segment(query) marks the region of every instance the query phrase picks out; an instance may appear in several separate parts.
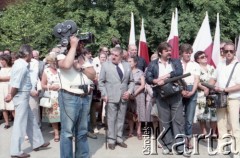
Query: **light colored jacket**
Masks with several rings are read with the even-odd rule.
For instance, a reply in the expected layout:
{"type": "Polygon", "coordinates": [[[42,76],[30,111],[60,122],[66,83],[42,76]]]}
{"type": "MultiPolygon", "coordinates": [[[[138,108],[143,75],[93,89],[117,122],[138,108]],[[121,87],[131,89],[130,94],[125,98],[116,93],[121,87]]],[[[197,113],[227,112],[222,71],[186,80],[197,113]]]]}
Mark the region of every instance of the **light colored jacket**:
{"type": "MultiPolygon", "coordinates": [[[[106,61],[108,62],[103,63],[101,69],[99,79],[99,88],[101,92],[102,97],[105,96],[109,97],[108,98],[108,102],[116,103],[120,102],[120,100],[124,92],[128,91],[131,95],[133,93],[134,87],[134,82],[132,73],[130,65],[126,62],[122,62],[123,68],[124,68],[124,72],[123,79],[121,80],[118,74],[116,67],[111,61],[106,61]]],[[[121,100],[124,102],[127,100],[121,100]]]]}

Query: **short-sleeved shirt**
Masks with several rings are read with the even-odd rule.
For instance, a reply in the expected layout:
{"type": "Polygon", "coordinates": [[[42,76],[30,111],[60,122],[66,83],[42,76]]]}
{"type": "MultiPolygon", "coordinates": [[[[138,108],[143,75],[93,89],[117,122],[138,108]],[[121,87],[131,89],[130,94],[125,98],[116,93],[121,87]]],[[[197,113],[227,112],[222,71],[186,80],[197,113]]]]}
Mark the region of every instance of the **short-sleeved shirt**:
{"type": "MultiPolygon", "coordinates": [[[[226,62],[220,62],[217,67],[216,70],[213,75],[213,79],[217,80],[219,88],[225,88],[230,75],[234,66],[237,61],[238,63],[237,59],[235,59],[228,65],[226,65],[226,62]]],[[[240,84],[240,74],[239,76],[240,68],[240,64],[239,62],[236,66],[233,74],[229,84],[228,87],[231,87],[237,85],[235,84],[240,84]]],[[[229,94],[229,98],[236,99],[236,98],[240,98],[240,91],[235,91],[237,92],[230,92],[229,94]]]]}
{"type": "MultiPolygon", "coordinates": [[[[83,85],[88,85],[92,84],[92,81],[84,74],[76,70],[75,68],[71,67],[72,68],[65,70],[67,69],[59,69],[60,71],[60,80],[61,88],[71,92],[74,93],[81,94],[85,93],[81,90],[83,89],[75,88],[71,88],[71,87],[83,85]]],[[[91,67],[94,65],[90,64],[92,63],[86,62],[81,66],[84,68],[91,67]]],[[[57,56],[57,60],[63,60],[66,56],[63,54],[61,54],[57,56]]]]}
{"type": "Polygon", "coordinates": [[[30,72],[29,65],[25,60],[20,58],[15,61],[13,66],[10,78],[10,86],[16,88],[18,88],[18,91],[30,91],[32,87],[30,76],[30,72]]]}
{"type": "Polygon", "coordinates": [[[183,74],[191,73],[191,76],[189,76],[185,78],[183,78],[187,85],[194,85],[194,76],[197,75],[195,76],[200,76],[201,70],[201,69],[198,63],[197,63],[193,61],[189,61],[186,65],[186,67],[184,66],[183,61],[181,61],[182,63],[183,70],[183,74]]]}

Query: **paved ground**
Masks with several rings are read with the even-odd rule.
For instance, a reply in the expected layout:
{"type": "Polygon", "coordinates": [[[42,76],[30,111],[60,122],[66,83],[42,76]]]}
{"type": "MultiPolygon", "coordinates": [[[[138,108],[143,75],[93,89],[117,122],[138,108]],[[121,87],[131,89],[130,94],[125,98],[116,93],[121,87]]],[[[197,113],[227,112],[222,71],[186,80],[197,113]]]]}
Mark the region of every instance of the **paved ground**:
{"type": "MultiPolygon", "coordinates": [[[[166,156],[161,154],[162,150],[159,148],[156,149],[157,153],[154,154],[156,155],[144,155],[143,152],[144,141],[143,140],[139,140],[135,137],[130,138],[125,141],[128,146],[127,150],[118,146],[117,146],[115,150],[113,151],[105,148],[105,133],[104,129],[100,129],[100,133],[98,135],[98,139],[94,140],[93,139],[89,139],[90,154],[92,158],[127,158],[125,157],[132,158],[143,158],[147,157],[156,158],[162,157],[163,158],[173,158],[184,157],[182,156],[176,155],[166,156]]],[[[48,124],[43,124],[43,130],[42,130],[45,140],[51,142],[50,146],[48,149],[39,151],[38,152],[32,151],[32,150],[28,141],[25,141],[22,146],[22,149],[26,152],[30,154],[32,158],[58,158],[60,157],[59,150],[59,143],[54,142],[53,139],[53,132],[51,126],[50,128],[48,124]]],[[[9,158],[10,156],[9,152],[10,144],[10,139],[12,127],[6,130],[3,127],[4,125],[2,121],[0,121],[0,158],[9,158]]],[[[231,155],[223,155],[221,154],[216,156],[212,156],[208,155],[207,145],[208,144],[204,142],[200,142],[199,149],[199,155],[193,155],[190,157],[197,158],[206,158],[210,157],[217,158],[229,158],[233,156],[231,155]]],[[[199,130],[196,125],[195,127],[194,125],[194,131],[196,132],[199,130]]],[[[214,142],[214,146],[216,146],[216,142],[214,142]]]]}

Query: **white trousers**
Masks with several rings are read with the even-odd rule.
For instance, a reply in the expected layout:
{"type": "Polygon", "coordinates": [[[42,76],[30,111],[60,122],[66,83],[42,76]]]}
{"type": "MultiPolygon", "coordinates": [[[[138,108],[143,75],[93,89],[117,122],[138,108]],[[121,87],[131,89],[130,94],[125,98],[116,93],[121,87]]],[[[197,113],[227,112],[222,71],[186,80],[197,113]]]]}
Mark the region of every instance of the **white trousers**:
{"type": "MultiPolygon", "coordinates": [[[[237,99],[230,99],[229,102],[229,104],[227,108],[223,108],[217,109],[217,120],[218,118],[217,124],[219,133],[219,137],[218,144],[220,148],[223,143],[226,143],[227,138],[223,138],[229,133],[227,132],[228,128],[228,122],[230,123],[231,129],[231,133],[234,139],[236,139],[232,142],[236,143],[236,149],[239,153],[240,151],[240,132],[239,115],[240,101],[237,99]]],[[[222,152],[222,149],[220,149],[218,150],[222,152]]]]}
{"type": "Polygon", "coordinates": [[[28,92],[19,92],[14,96],[13,101],[15,108],[15,115],[12,133],[11,140],[11,145],[10,150],[11,148],[10,154],[13,155],[19,155],[23,153],[21,149],[21,145],[24,141],[25,134],[27,133],[30,143],[33,149],[38,147],[44,144],[43,136],[31,109],[29,105],[29,101],[30,93],[28,92]]]}

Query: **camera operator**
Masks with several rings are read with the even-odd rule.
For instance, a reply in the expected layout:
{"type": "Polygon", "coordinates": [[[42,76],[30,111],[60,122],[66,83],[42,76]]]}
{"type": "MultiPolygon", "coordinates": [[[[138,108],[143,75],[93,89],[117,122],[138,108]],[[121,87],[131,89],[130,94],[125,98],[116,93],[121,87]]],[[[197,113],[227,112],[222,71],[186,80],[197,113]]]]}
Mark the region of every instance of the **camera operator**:
{"type": "Polygon", "coordinates": [[[79,55],[77,49],[81,43],[77,37],[71,35],[70,40],[70,47],[67,54],[59,54],[57,57],[60,73],[61,90],[59,92],[59,101],[61,117],[61,125],[60,148],[60,152],[61,158],[66,158],[73,157],[73,148],[72,144],[73,136],[75,136],[75,157],[89,157],[89,148],[87,139],[88,125],[88,116],[90,107],[89,104],[89,98],[88,94],[90,90],[91,79],[95,78],[95,72],[91,64],[82,58],[81,59],[81,54],[76,60],[75,57],[79,55]]]}

